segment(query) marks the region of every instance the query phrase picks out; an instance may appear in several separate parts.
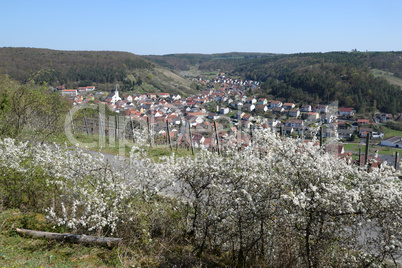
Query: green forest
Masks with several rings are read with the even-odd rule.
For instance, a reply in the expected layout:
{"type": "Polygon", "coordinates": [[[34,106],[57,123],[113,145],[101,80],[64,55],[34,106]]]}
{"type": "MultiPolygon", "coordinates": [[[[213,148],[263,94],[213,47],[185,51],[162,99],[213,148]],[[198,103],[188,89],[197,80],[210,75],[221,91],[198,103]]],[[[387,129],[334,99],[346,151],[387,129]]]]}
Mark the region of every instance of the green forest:
{"type": "Polygon", "coordinates": [[[97,83],[114,83],[122,80],[126,77],[128,72],[137,69],[152,69],[154,65],[148,61],[140,57],[130,53],[124,52],[98,51],[61,51],[45,49],[25,48],[0,48],[0,72],[9,74],[15,80],[25,83],[33,78],[38,83],[57,84],[61,85],[79,81],[89,81],[97,83]]]}

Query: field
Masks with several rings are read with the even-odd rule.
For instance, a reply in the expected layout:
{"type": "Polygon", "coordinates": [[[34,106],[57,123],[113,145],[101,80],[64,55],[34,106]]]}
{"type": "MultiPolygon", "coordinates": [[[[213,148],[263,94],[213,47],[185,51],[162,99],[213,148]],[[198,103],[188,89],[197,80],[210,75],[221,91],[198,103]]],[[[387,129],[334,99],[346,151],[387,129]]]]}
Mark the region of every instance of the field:
{"type": "MultiPolygon", "coordinates": [[[[402,152],[402,149],[390,148],[391,147],[380,146],[372,144],[370,144],[369,149],[369,155],[374,155],[377,150],[378,152],[378,154],[391,155],[395,155],[395,152],[398,152],[401,156],[402,152]]],[[[347,143],[349,144],[344,144],[344,147],[345,151],[350,151],[358,153],[360,147],[361,150],[361,153],[364,154],[365,150],[365,144],[353,143],[347,143]]]]}
{"type": "Polygon", "coordinates": [[[392,129],[385,126],[382,126],[382,130],[384,131],[385,135],[384,134],[384,139],[394,136],[397,136],[402,137],[402,131],[392,129]]]}
{"type": "Polygon", "coordinates": [[[377,77],[382,77],[386,79],[389,83],[400,86],[402,89],[402,79],[399,78],[394,76],[392,73],[376,69],[372,69],[371,71],[374,76],[377,77]]]}

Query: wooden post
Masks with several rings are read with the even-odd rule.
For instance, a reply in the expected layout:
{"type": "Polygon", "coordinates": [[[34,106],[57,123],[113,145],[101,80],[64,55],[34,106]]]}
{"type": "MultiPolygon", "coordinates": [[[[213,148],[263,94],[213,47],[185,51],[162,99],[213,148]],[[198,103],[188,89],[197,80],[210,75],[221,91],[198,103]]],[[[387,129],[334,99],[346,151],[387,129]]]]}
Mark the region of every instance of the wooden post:
{"type": "Polygon", "coordinates": [[[253,133],[252,126],[250,123],[250,144],[253,140],[253,133]]]}
{"type": "Polygon", "coordinates": [[[190,144],[192,152],[192,155],[194,155],[194,150],[192,138],[191,127],[189,123],[189,130],[190,144]]]}
{"type": "Polygon", "coordinates": [[[101,114],[102,113],[98,112],[99,118],[99,128],[101,133],[100,133],[102,136],[103,139],[103,130],[102,121],[101,114]]]}
{"type": "Polygon", "coordinates": [[[169,125],[169,121],[167,120],[166,119],[167,130],[168,140],[171,152],[173,150],[172,147],[170,133],[169,125]]]}
{"type": "Polygon", "coordinates": [[[147,116],[147,123],[148,133],[150,141],[150,147],[152,147],[152,139],[151,135],[150,126],[149,116],[147,116]]]}
{"type": "Polygon", "coordinates": [[[361,164],[361,148],[359,148],[359,153],[358,162],[359,160],[358,165],[359,167],[361,164]]]}
{"type": "Polygon", "coordinates": [[[119,140],[119,136],[118,129],[119,131],[118,122],[118,117],[119,116],[115,115],[115,140],[117,144],[119,140]]]}
{"type": "Polygon", "coordinates": [[[75,134],[74,131],[75,133],[74,127],[73,118],[70,110],[69,112],[71,123],[72,129],[72,133],[75,134]]]}
{"type": "Polygon", "coordinates": [[[367,164],[368,160],[369,144],[370,134],[371,133],[367,132],[366,143],[365,155],[364,164],[365,165],[367,164]]]}
{"type": "Polygon", "coordinates": [[[129,115],[130,119],[131,131],[132,138],[133,140],[133,144],[135,142],[134,135],[133,131],[134,133],[134,127],[132,119],[131,114],[129,115]]]}
{"type": "MultiPolygon", "coordinates": [[[[398,159],[398,152],[395,152],[395,161],[394,165],[395,171],[397,169],[398,159]]],[[[401,170],[401,167],[400,168],[401,170]]]]}
{"type": "Polygon", "coordinates": [[[321,125],[320,130],[320,148],[322,148],[323,144],[323,129],[321,125]]]}
{"type": "Polygon", "coordinates": [[[283,127],[281,124],[280,129],[280,134],[279,132],[281,138],[283,135],[283,127]]]}
{"type": "Polygon", "coordinates": [[[219,137],[216,124],[216,120],[214,123],[215,133],[216,135],[217,149],[219,156],[221,153],[220,148],[219,137]]]}
{"type": "Polygon", "coordinates": [[[89,131],[86,118],[85,113],[83,110],[84,121],[86,129],[87,135],[88,137],[89,135],[89,131]]]}

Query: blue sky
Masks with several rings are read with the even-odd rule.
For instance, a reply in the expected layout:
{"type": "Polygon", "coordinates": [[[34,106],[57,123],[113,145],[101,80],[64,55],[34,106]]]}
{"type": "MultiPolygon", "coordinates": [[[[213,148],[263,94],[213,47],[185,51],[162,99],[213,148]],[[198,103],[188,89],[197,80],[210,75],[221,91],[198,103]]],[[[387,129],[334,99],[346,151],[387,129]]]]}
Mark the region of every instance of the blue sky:
{"type": "Polygon", "coordinates": [[[187,53],[258,52],[285,53],[341,51],[349,51],[356,48],[360,51],[402,51],[402,0],[396,0],[336,0],[287,0],[209,1],[174,1],[132,0],[97,1],[75,0],[65,1],[0,0],[0,47],[32,47],[65,50],[102,50],[127,51],[142,55],[154,54],[187,53]]]}

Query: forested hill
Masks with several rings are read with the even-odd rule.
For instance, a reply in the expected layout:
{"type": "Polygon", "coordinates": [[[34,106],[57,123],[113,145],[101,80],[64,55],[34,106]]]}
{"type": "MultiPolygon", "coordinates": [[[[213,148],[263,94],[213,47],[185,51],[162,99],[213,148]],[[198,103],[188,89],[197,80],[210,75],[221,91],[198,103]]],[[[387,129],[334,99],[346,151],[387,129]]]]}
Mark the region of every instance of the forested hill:
{"type": "Polygon", "coordinates": [[[186,95],[194,93],[194,90],[190,88],[191,83],[165,70],[156,64],[151,62],[143,57],[127,52],[103,51],[66,51],[32,48],[23,48],[5,47],[0,49],[0,73],[7,73],[11,78],[20,82],[24,83],[32,79],[39,83],[46,83],[51,86],[64,85],[69,88],[74,88],[80,86],[96,85],[99,88],[112,88],[109,84],[120,83],[122,91],[164,91],[172,93],[178,93],[186,95]]]}
{"type": "Polygon", "coordinates": [[[7,72],[12,78],[23,82],[31,77],[29,76],[41,70],[47,70],[45,80],[50,83],[58,80],[61,85],[70,81],[84,80],[90,80],[101,83],[113,82],[124,78],[126,70],[143,69],[151,69],[155,65],[143,59],[139,56],[126,52],[98,51],[62,51],[46,49],[28,48],[9,48],[0,48],[0,70],[2,73],[7,72]]]}
{"type": "Polygon", "coordinates": [[[373,70],[380,70],[392,74],[396,79],[402,77],[402,52],[334,52],[330,53],[318,53],[281,55],[240,65],[232,72],[241,75],[246,79],[263,81],[261,95],[271,95],[290,101],[318,103],[338,100],[341,106],[354,107],[360,112],[372,112],[376,110],[392,113],[402,112],[402,91],[400,86],[390,84],[384,77],[377,77],[373,75],[373,70]]]}
{"type": "Polygon", "coordinates": [[[254,61],[258,59],[262,59],[266,58],[271,57],[276,54],[264,53],[252,53],[234,52],[229,53],[211,54],[179,54],[157,55],[149,55],[144,57],[160,65],[173,70],[182,71],[187,71],[195,68],[200,70],[207,71],[213,71],[219,69],[225,72],[229,72],[234,70],[238,65],[254,61]]]}

